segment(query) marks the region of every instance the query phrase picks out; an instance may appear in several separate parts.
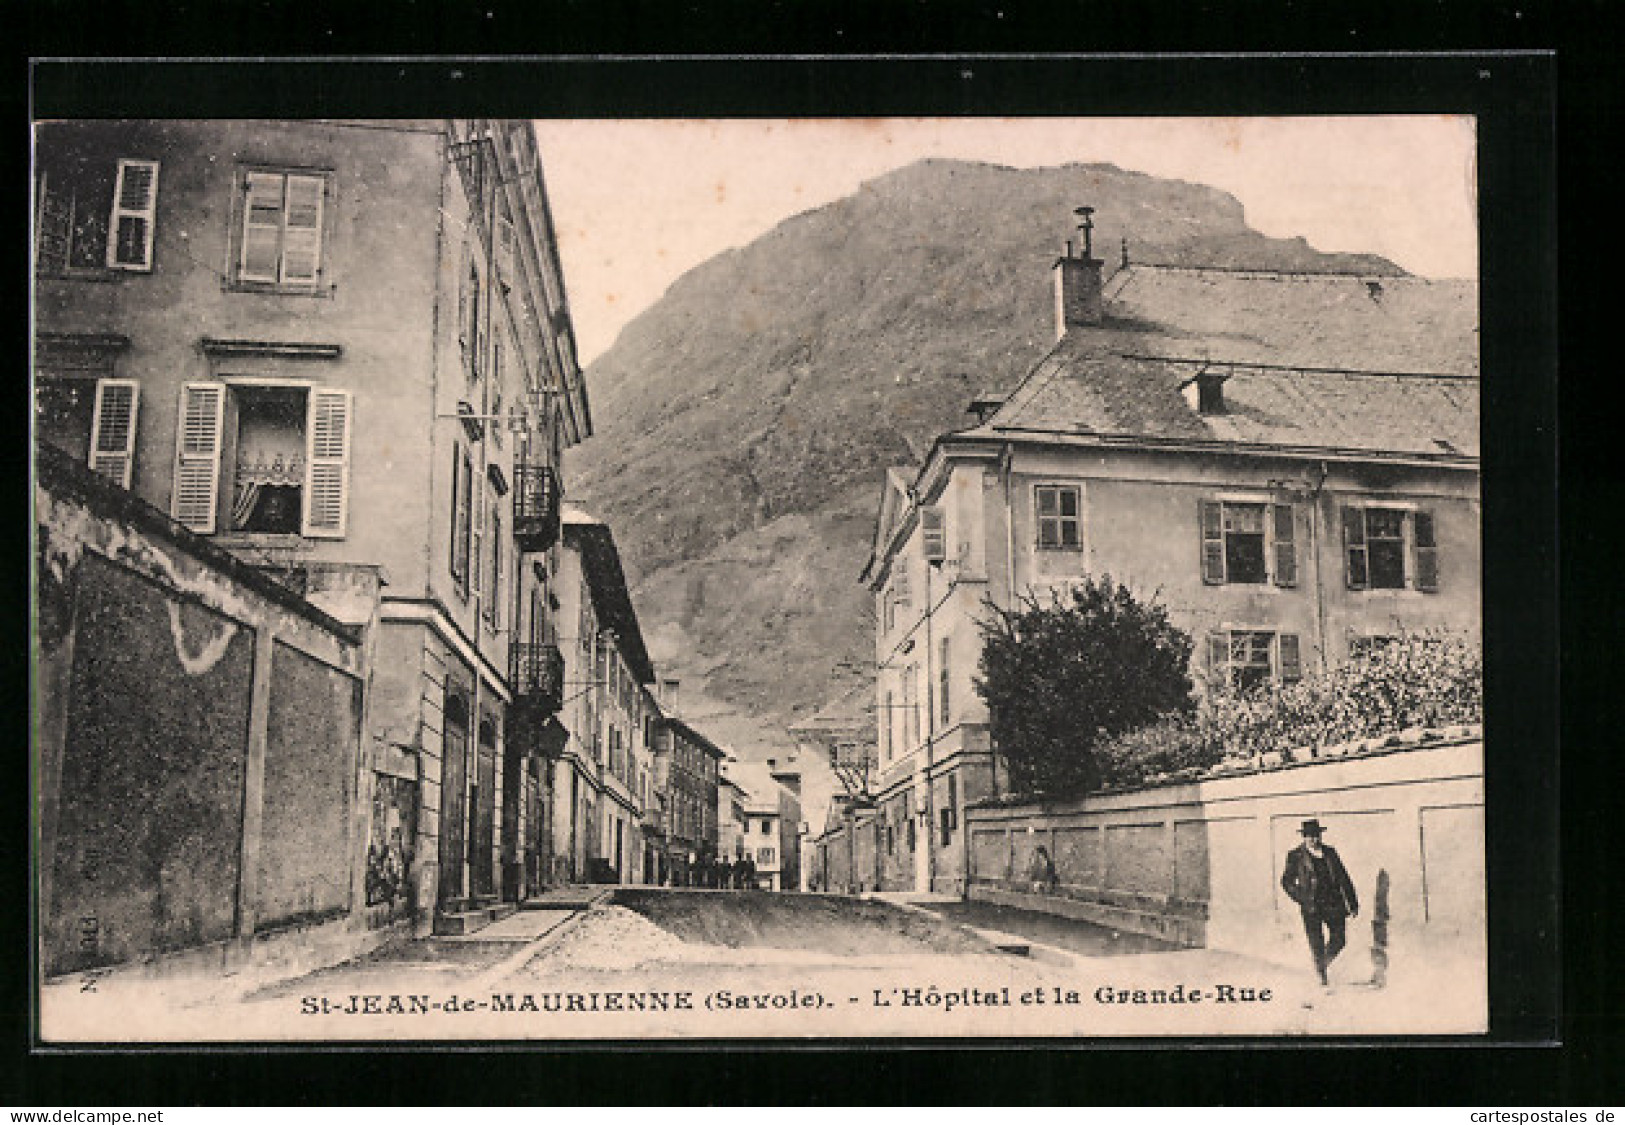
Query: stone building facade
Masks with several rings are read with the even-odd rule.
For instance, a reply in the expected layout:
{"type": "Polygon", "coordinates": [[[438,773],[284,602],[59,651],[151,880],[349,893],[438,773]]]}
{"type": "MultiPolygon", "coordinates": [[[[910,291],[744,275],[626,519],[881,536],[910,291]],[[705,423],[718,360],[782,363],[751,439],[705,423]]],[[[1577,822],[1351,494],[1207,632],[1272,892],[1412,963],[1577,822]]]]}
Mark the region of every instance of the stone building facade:
{"type": "Polygon", "coordinates": [[[982,701],[974,690],[985,602],[1003,606],[1064,588],[1085,575],[1107,575],[1160,602],[1196,642],[1191,672],[1198,683],[1293,679],[1400,632],[1446,628],[1477,635],[1481,614],[1476,296],[1473,284],[1409,278],[1214,270],[1125,264],[1106,280],[1084,237],[1055,263],[1057,343],[1013,391],[972,403],[973,424],[937,438],[923,466],[891,470],[884,481],[872,554],[863,575],[876,600],[878,770],[875,877],[882,886],[965,890],[964,807],[1003,787],[982,701]]]}
{"type": "Polygon", "coordinates": [[[341,623],[363,630],[367,670],[357,814],[390,823],[405,870],[380,908],[425,930],[436,916],[468,915],[536,891],[545,873],[545,729],[558,700],[560,671],[553,614],[563,449],[592,433],[533,128],[516,121],[218,121],[50,122],[36,130],[35,434],[160,509],[189,531],[298,592],[341,623]]]}

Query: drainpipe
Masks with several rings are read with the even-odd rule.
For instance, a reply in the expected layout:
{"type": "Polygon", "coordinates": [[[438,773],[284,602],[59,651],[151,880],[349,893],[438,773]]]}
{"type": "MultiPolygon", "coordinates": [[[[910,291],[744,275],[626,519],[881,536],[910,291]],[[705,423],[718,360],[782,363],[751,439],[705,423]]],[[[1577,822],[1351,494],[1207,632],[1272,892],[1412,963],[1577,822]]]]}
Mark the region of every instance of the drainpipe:
{"type": "Polygon", "coordinates": [[[1325,610],[1325,589],[1321,545],[1321,502],[1329,472],[1326,462],[1322,460],[1319,465],[1319,476],[1311,492],[1310,521],[1311,548],[1314,559],[1316,641],[1321,672],[1327,672],[1329,664],[1326,641],[1325,610]]]}
{"type": "MultiPolygon", "coordinates": [[[[1013,443],[1006,441],[1001,449],[1000,462],[1004,493],[1003,518],[1005,534],[1006,564],[1006,610],[1015,605],[1015,587],[1014,566],[1015,558],[1013,528],[1013,443]]],[[[991,748],[991,781],[994,796],[999,796],[999,762],[997,748],[991,748]]]]}
{"type": "Polygon", "coordinates": [[[934,564],[927,562],[925,580],[925,657],[924,661],[926,722],[924,806],[925,804],[926,823],[927,893],[934,891],[936,856],[934,813],[934,780],[932,774],[934,763],[934,731],[935,723],[934,682],[932,665],[933,651],[932,620],[934,606],[931,579],[934,564]]]}

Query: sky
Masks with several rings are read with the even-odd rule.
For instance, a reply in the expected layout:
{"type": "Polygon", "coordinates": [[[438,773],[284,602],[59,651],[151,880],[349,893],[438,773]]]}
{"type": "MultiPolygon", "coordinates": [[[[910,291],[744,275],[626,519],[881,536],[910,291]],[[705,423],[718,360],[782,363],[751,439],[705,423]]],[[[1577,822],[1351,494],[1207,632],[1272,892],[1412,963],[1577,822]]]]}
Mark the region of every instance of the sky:
{"type": "Polygon", "coordinates": [[[851,194],[866,181],[926,157],[974,160],[1025,168],[1103,162],[1136,171],[1215,186],[1239,198],[1250,226],[1271,237],[1302,237],[1319,250],[1376,253],[1423,277],[1477,277],[1475,124],[1468,116],[1312,118],[1035,118],[537,121],[536,125],[581,360],[586,365],[608,348],[624,325],[656,301],[682,273],[725,250],[746,245],[780,221],[851,194]]]}

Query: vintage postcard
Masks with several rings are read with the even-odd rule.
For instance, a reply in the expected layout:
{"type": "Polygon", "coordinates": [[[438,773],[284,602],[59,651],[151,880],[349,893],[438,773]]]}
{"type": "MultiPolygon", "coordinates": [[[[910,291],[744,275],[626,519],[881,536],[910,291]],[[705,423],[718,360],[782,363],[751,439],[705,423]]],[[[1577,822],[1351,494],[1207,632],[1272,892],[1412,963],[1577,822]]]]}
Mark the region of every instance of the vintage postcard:
{"type": "Polygon", "coordinates": [[[1469,116],[559,120],[527,118],[38,120],[33,165],[36,909],[39,1039],[44,1043],[1477,1035],[1488,1030],[1476,122],[1469,116]]]}

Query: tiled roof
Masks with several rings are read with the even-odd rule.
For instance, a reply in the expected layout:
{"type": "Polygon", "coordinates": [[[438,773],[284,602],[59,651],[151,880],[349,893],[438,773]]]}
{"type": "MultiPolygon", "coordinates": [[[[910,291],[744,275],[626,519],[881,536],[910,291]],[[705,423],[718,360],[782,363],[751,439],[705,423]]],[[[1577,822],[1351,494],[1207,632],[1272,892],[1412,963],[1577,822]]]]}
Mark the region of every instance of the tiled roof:
{"type": "Polygon", "coordinates": [[[1197,268],[1133,265],[1112,275],[1104,288],[1108,315],[1120,323],[1166,338],[1167,354],[1230,361],[1412,373],[1478,374],[1478,286],[1468,281],[1325,274],[1289,274],[1197,268]]]}
{"type": "Polygon", "coordinates": [[[995,414],[963,436],[1005,437],[1028,430],[1164,442],[1214,443],[1440,457],[1475,457],[1479,454],[1476,336],[1465,329],[1471,285],[1386,277],[1375,301],[1359,278],[1241,274],[1131,267],[1108,284],[1107,324],[1071,331],[1032,371],[995,414]],[[1201,370],[1223,374],[1224,413],[1203,415],[1189,401],[1185,386],[1201,370]],[[1376,334],[1374,317],[1401,321],[1404,329],[1376,334]]]}

